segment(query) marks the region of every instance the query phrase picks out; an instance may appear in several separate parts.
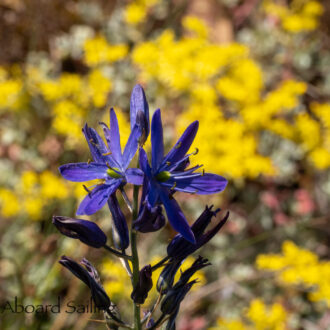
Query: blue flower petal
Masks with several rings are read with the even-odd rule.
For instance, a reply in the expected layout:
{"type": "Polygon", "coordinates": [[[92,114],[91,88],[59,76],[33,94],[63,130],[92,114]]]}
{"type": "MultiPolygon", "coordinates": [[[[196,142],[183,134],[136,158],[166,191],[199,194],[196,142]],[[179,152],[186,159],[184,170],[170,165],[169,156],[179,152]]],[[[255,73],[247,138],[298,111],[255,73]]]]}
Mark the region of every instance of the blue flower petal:
{"type": "MultiPolygon", "coordinates": [[[[131,130],[133,130],[135,125],[136,123],[137,125],[136,119],[138,111],[142,111],[144,114],[146,123],[145,128],[148,131],[145,131],[147,137],[149,133],[149,108],[144,91],[141,85],[138,84],[134,86],[131,96],[130,103],[130,116],[131,130]]],[[[142,133],[141,131],[140,134],[142,133]]]]}
{"type": "Polygon", "coordinates": [[[196,243],[194,235],[183,213],[175,199],[169,197],[169,189],[160,189],[160,198],[164,206],[170,223],[173,228],[182,235],[185,239],[194,244],[196,243]]]}
{"type": "Polygon", "coordinates": [[[123,155],[123,160],[122,165],[124,169],[128,167],[137,150],[138,146],[138,142],[141,135],[141,131],[139,126],[135,125],[132,130],[125,147],[123,155]]]}
{"type": "Polygon", "coordinates": [[[147,155],[144,149],[140,148],[139,155],[139,160],[140,166],[142,170],[149,179],[151,179],[152,175],[150,165],[149,166],[147,155]]]}
{"type": "Polygon", "coordinates": [[[108,155],[110,151],[109,150],[102,139],[99,135],[94,129],[89,127],[86,123],[83,129],[83,131],[93,158],[95,162],[104,164],[108,162],[111,167],[116,167],[118,166],[111,156],[109,155],[108,155]]]}
{"type": "Polygon", "coordinates": [[[198,121],[195,121],[189,125],[177,142],[174,146],[165,157],[162,168],[164,166],[165,166],[166,162],[168,162],[172,164],[176,163],[183,158],[190,148],[191,145],[197,133],[199,124],[198,121]]]}
{"type": "Polygon", "coordinates": [[[59,167],[59,170],[62,176],[67,180],[75,182],[82,182],[97,179],[103,179],[107,178],[107,171],[108,167],[106,165],[98,163],[69,163],[59,167]]]}
{"type": "Polygon", "coordinates": [[[153,181],[152,180],[149,184],[149,188],[147,196],[148,201],[151,206],[154,207],[157,202],[158,202],[159,198],[159,193],[161,188],[158,184],[153,181]]]}
{"type": "Polygon", "coordinates": [[[103,207],[107,201],[109,197],[120,185],[122,181],[120,178],[116,180],[112,180],[109,184],[105,184],[97,185],[84,199],[80,204],[78,209],[76,213],[78,215],[90,215],[95,213],[103,207]]]}
{"type": "Polygon", "coordinates": [[[136,185],[142,185],[144,176],[143,171],[137,168],[130,168],[125,171],[125,173],[127,182],[136,185]]]}
{"type": "Polygon", "coordinates": [[[152,168],[154,172],[158,169],[163,159],[164,155],[163,135],[163,131],[161,118],[161,114],[160,109],[157,109],[154,114],[152,119],[151,128],[151,133],[152,155],[152,168]]]}
{"type": "Polygon", "coordinates": [[[112,153],[112,156],[115,160],[121,167],[122,164],[122,156],[120,142],[120,135],[117,117],[113,108],[111,108],[110,113],[110,144],[109,146],[112,153]]]}
{"type": "Polygon", "coordinates": [[[215,174],[207,173],[202,174],[198,176],[194,174],[186,177],[185,176],[173,178],[171,178],[167,181],[161,184],[167,187],[173,187],[174,190],[189,192],[204,195],[216,193],[220,192],[224,190],[228,182],[224,177],[215,174]]]}

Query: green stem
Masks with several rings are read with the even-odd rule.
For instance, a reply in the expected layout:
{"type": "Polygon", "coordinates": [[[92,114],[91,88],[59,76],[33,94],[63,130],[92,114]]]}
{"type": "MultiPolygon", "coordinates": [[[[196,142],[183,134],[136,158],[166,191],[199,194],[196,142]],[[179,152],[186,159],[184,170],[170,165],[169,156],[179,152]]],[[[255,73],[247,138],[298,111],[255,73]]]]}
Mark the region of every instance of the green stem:
{"type": "MultiPolygon", "coordinates": [[[[139,260],[137,248],[137,231],[133,229],[133,221],[137,218],[138,214],[138,202],[139,186],[134,186],[133,197],[133,208],[132,221],[132,225],[130,233],[131,244],[132,264],[133,273],[132,280],[133,290],[138,283],[139,279],[139,260]]],[[[134,330],[142,330],[141,324],[140,313],[140,306],[134,302],[133,308],[134,316],[134,330]]]]}
{"type": "Polygon", "coordinates": [[[107,245],[105,245],[104,248],[110,252],[118,257],[129,260],[133,259],[132,258],[132,257],[123,253],[120,252],[112,248],[107,245]]]}

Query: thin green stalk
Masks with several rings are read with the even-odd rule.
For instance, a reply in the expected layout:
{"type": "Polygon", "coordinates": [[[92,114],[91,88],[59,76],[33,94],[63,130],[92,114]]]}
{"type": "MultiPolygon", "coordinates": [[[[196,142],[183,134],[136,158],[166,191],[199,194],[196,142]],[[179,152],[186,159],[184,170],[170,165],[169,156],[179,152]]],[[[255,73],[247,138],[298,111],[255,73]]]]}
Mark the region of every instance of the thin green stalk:
{"type": "Polygon", "coordinates": [[[131,260],[132,257],[128,255],[127,255],[124,253],[122,253],[112,248],[107,245],[105,245],[104,248],[110,252],[118,257],[129,260],[131,260]]]}

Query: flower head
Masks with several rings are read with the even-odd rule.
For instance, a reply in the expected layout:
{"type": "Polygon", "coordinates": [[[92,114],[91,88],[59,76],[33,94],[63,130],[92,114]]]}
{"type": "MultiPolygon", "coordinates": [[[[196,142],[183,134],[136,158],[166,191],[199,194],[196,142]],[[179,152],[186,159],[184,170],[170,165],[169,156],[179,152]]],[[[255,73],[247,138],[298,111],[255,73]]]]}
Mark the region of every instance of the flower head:
{"type": "Polygon", "coordinates": [[[81,203],[76,213],[78,215],[90,215],[96,212],[103,207],[110,197],[119,187],[128,183],[139,185],[143,183],[143,174],[140,169],[132,168],[128,168],[131,160],[135,154],[138,146],[138,141],[141,135],[139,125],[134,125],[126,145],[123,153],[121,152],[119,128],[115,112],[112,108],[110,111],[110,130],[105,123],[101,123],[107,143],[107,146],[97,132],[86,124],[83,130],[93,158],[93,162],[79,163],[72,163],[60,166],[59,171],[65,179],[76,182],[82,182],[97,179],[101,180],[100,184],[95,185],[93,190],[88,190],[88,194],[81,203]]]}
{"type": "Polygon", "coordinates": [[[202,166],[196,166],[186,170],[186,168],[189,164],[189,158],[192,154],[187,154],[198,130],[198,120],[189,125],[172,149],[164,157],[163,133],[160,110],[158,109],[153,116],[151,127],[151,137],[152,151],[151,168],[148,162],[147,156],[144,150],[140,147],[140,166],[148,180],[148,186],[146,196],[147,200],[152,207],[160,202],[164,205],[169,221],[174,229],[180,233],[187,240],[192,243],[195,243],[194,235],[184,215],[179,206],[173,197],[173,193],[178,191],[195,194],[211,194],[219,192],[225,189],[227,183],[226,179],[218,175],[202,172],[194,172],[202,166]]]}

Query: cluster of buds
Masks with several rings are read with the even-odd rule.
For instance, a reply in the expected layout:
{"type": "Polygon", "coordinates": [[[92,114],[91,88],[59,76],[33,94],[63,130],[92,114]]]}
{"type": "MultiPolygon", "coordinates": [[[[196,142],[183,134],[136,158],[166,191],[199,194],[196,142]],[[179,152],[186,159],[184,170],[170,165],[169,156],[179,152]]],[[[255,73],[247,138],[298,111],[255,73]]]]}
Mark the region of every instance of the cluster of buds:
{"type": "Polygon", "coordinates": [[[53,223],[62,234],[71,238],[78,239],[83,243],[94,248],[103,248],[124,261],[123,264],[132,280],[132,289],[131,298],[134,305],[134,325],[124,322],[114,304],[103,288],[96,270],[86,259],[81,260],[81,265],[64,255],[59,262],[89,287],[94,304],[104,312],[108,328],[155,329],[167,322],[166,329],[174,329],[181,302],[197,280],[190,280],[196,271],[210,265],[209,261],[199,256],[188,270],[181,273],[179,280],[175,284],[175,276],[184,260],[208,242],[221,228],[228,219],[229,213],[207,232],[206,228],[221,209],[213,210],[208,205],[191,227],[173,195],[178,191],[192,194],[214,194],[224,190],[227,183],[226,179],[218,175],[199,170],[200,165],[189,168],[189,158],[197,152],[187,154],[198,130],[198,120],[190,124],[171,150],[164,156],[163,131],[160,109],[155,111],[150,126],[149,119],[149,108],[143,89],[140,85],[136,85],[133,90],[130,103],[131,132],[123,152],[121,148],[119,126],[114,108],[110,110],[110,128],[104,122],[100,123],[104,132],[105,142],[97,132],[86,124],[83,129],[93,160],[87,162],[64,164],[59,169],[61,174],[65,179],[76,182],[82,182],[98,179],[100,183],[86,189],[87,194],[78,207],[76,215],[91,215],[107,205],[111,213],[112,225],[112,246],[107,245],[107,236],[94,222],[61,216],[53,216],[53,223]],[[146,265],[140,269],[137,245],[137,232],[148,233],[160,230],[166,223],[165,213],[170,224],[178,233],[167,246],[167,253],[161,261],[155,265],[146,265]],[[141,319],[140,310],[153,286],[152,272],[162,267],[156,286],[160,296],[153,307],[145,312],[145,316],[141,319]],[[132,219],[130,227],[117,199],[118,191],[122,195],[132,213],[132,219]],[[151,131],[151,166],[146,152],[143,147],[151,131]],[[133,202],[127,196],[125,190],[126,184],[132,184],[134,187],[133,202]],[[139,154],[137,168],[129,167],[136,153],[139,154]],[[143,191],[139,200],[139,190],[141,186],[143,191]],[[159,305],[158,319],[154,320],[159,305]],[[130,248],[131,254],[126,252],[130,248]]]}

